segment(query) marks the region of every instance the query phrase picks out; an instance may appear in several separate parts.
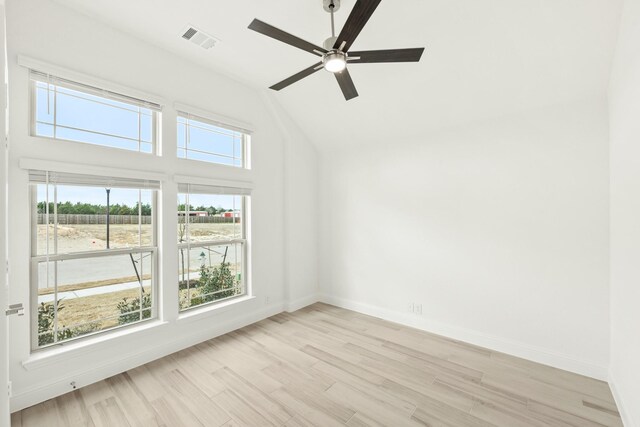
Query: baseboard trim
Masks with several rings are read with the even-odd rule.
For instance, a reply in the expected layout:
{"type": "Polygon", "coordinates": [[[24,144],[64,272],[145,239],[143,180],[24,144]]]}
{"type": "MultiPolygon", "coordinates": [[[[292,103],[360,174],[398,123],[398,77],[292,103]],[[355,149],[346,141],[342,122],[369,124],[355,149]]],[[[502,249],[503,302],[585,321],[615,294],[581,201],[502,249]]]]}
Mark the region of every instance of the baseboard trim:
{"type": "Polygon", "coordinates": [[[319,297],[320,298],[318,294],[313,294],[289,302],[285,304],[285,311],[289,312],[293,312],[305,307],[313,304],[319,301],[319,297]]]}
{"type": "Polygon", "coordinates": [[[152,347],[113,362],[103,364],[81,372],[74,372],[72,377],[61,379],[29,389],[12,396],[10,402],[11,412],[15,412],[69,392],[69,381],[75,381],[78,388],[86,386],[158,359],[202,342],[225,334],[282,312],[284,307],[282,303],[277,303],[263,308],[250,314],[240,317],[218,325],[214,328],[209,330],[182,336],[177,340],[152,347]]]}
{"type": "Polygon", "coordinates": [[[579,360],[567,355],[523,343],[512,341],[473,330],[443,324],[423,317],[371,305],[351,300],[324,294],[320,296],[320,301],[343,308],[355,311],[450,338],[546,365],[604,381],[608,381],[609,375],[608,368],[592,361],[579,360]]]}
{"type": "Polygon", "coordinates": [[[615,379],[612,373],[610,373],[608,382],[617,407],[621,417],[624,427],[638,427],[639,425],[633,419],[630,414],[625,408],[627,407],[617,387],[615,379]]]}

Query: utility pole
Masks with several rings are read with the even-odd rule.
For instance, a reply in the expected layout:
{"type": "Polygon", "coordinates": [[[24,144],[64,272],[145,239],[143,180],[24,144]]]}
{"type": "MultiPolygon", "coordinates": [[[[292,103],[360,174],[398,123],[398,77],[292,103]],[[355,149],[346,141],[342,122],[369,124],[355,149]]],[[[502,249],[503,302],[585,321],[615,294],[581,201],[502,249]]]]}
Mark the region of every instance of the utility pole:
{"type": "Polygon", "coordinates": [[[106,224],[106,248],[109,249],[110,247],[110,192],[111,188],[106,188],[107,203],[106,224]]]}

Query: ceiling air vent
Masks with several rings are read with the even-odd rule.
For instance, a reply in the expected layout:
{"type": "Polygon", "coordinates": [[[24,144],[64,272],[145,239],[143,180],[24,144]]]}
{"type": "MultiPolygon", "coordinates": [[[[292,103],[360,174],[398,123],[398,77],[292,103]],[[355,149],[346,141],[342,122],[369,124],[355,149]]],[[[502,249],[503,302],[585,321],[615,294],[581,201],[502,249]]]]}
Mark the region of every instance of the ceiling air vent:
{"type": "Polygon", "coordinates": [[[188,26],[183,32],[182,37],[183,38],[190,41],[195,44],[205,49],[209,49],[217,44],[220,40],[192,26],[188,26]]]}

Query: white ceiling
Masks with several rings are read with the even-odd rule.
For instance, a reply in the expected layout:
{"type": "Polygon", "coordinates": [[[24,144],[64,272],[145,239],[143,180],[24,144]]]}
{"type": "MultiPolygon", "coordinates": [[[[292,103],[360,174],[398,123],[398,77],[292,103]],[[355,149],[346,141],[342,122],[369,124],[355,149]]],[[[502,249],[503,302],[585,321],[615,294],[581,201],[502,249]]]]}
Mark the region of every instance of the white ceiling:
{"type": "MultiPolygon", "coordinates": [[[[351,49],[360,50],[411,47],[427,47],[420,64],[352,64],[349,69],[361,96],[346,103],[332,74],[320,71],[274,95],[315,144],[322,148],[424,135],[426,132],[538,107],[606,95],[622,0],[384,0],[351,49]]],[[[330,34],[329,16],[322,8],[322,0],[92,0],[56,0],[97,19],[214,70],[256,87],[265,88],[317,62],[317,57],[249,30],[247,26],[255,17],[318,45],[330,34]],[[189,23],[222,40],[219,46],[207,51],[179,37],[189,23]]],[[[342,0],[342,7],[336,16],[339,31],[356,0],[342,0]]]]}

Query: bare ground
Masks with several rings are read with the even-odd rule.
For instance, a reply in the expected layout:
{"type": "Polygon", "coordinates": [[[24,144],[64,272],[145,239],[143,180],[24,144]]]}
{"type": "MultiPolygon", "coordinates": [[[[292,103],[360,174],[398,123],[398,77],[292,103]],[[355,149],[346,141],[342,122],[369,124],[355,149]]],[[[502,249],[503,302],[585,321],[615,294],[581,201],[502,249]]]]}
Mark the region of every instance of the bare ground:
{"type": "MultiPolygon", "coordinates": [[[[58,253],[67,253],[106,249],[106,224],[78,224],[76,225],[58,225],[58,253]]],[[[152,225],[141,225],[141,234],[136,224],[111,224],[110,229],[110,248],[119,248],[136,246],[140,243],[144,246],[151,246],[152,225]]],[[[229,239],[240,236],[240,224],[213,223],[211,224],[190,224],[189,229],[192,240],[197,241],[229,239]]],[[[43,255],[46,251],[47,233],[47,225],[38,225],[38,253],[43,255]]],[[[53,240],[54,229],[53,225],[49,225],[49,253],[53,253],[54,238],[53,240]]],[[[178,230],[176,230],[176,239],[178,239],[178,230]]]]}

